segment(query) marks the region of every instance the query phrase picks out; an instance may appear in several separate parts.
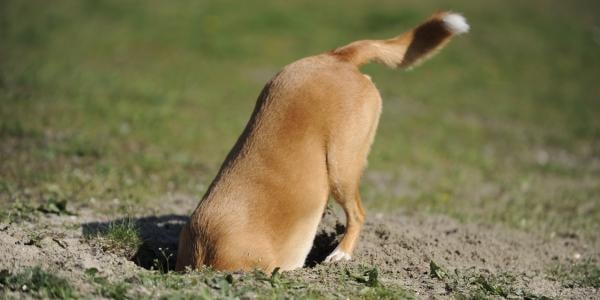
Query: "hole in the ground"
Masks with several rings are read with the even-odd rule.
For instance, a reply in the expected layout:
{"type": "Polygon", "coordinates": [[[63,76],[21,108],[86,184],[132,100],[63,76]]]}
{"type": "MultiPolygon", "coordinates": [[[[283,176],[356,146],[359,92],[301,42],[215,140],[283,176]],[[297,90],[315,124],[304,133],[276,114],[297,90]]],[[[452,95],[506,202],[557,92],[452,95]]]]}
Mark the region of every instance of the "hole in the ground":
{"type": "Polygon", "coordinates": [[[83,232],[84,236],[92,236],[105,233],[111,223],[118,223],[131,221],[135,223],[139,229],[139,233],[142,243],[132,257],[131,260],[138,265],[147,269],[157,269],[163,271],[173,270],[175,266],[176,253],[177,249],[179,232],[189,218],[181,215],[165,215],[163,216],[153,216],[137,218],[127,218],[102,222],[92,222],[83,225],[83,232]]]}
{"type": "Polygon", "coordinates": [[[328,255],[336,248],[339,243],[342,236],[345,231],[345,226],[341,224],[339,219],[336,214],[335,210],[332,205],[328,205],[325,210],[321,219],[317,233],[314,239],[312,248],[308,255],[304,267],[313,267],[323,262],[328,255]]]}
{"type": "Polygon", "coordinates": [[[337,246],[342,233],[345,231],[345,227],[338,223],[333,231],[329,228],[320,228],[319,231],[315,237],[312,248],[307,257],[305,263],[305,267],[314,267],[325,260],[325,259],[337,246]]]}
{"type": "MultiPolygon", "coordinates": [[[[133,221],[139,229],[139,236],[143,242],[138,248],[134,255],[130,259],[138,265],[144,268],[165,271],[169,271],[173,270],[175,266],[179,232],[183,226],[188,220],[188,216],[178,215],[165,215],[161,216],[152,216],[137,218],[125,218],[103,222],[94,222],[83,224],[83,234],[88,237],[106,233],[111,223],[117,223],[133,221]]],[[[331,208],[329,206],[325,212],[321,221],[318,232],[314,239],[312,247],[305,262],[305,267],[313,267],[322,262],[336,247],[345,229],[331,208]]]]}

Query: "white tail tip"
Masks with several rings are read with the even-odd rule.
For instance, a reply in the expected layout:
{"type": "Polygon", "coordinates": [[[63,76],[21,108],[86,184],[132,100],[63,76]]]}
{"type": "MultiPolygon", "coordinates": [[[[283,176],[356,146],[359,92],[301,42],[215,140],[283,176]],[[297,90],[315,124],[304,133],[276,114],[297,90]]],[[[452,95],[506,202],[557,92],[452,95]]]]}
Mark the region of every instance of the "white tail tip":
{"type": "Polygon", "coordinates": [[[442,18],[442,19],[447,29],[453,34],[462,34],[468,32],[470,28],[469,24],[467,23],[465,18],[461,15],[456,13],[449,13],[442,18]]]}

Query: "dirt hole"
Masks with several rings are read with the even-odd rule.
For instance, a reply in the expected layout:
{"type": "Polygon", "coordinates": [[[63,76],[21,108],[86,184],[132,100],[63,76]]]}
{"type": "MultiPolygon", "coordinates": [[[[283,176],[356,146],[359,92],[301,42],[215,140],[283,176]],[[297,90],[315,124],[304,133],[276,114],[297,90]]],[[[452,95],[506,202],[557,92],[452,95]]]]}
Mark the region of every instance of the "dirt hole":
{"type": "MultiPolygon", "coordinates": [[[[139,230],[139,235],[141,243],[133,255],[128,254],[130,260],[139,266],[147,269],[151,269],[163,271],[171,271],[175,267],[179,233],[182,227],[188,220],[188,216],[170,214],[172,215],[154,216],[135,218],[124,218],[102,222],[92,222],[83,225],[83,233],[85,237],[104,236],[108,230],[111,224],[126,222],[133,222],[139,230]]],[[[345,229],[331,210],[327,209],[320,224],[319,229],[305,263],[305,267],[313,267],[320,263],[335,249],[345,229]]]]}

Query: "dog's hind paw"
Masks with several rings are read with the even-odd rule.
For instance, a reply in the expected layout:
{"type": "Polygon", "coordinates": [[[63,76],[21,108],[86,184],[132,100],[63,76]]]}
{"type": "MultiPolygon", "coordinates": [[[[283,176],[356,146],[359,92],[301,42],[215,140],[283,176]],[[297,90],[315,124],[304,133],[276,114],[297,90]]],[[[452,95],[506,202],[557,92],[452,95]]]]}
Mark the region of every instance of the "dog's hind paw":
{"type": "Polygon", "coordinates": [[[347,253],[338,248],[337,248],[329,255],[328,255],[324,261],[324,263],[328,263],[345,260],[346,261],[350,260],[351,258],[350,254],[347,253]]]}

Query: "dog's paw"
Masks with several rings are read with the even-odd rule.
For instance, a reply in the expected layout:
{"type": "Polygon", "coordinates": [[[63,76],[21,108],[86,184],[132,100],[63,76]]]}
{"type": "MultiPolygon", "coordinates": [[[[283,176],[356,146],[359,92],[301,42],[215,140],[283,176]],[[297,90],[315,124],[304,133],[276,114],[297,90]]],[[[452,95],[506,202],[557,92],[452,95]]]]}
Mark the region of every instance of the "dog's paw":
{"type": "Polygon", "coordinates": [[[329,255],[328,255],[324,261],[324,263],[330,263],[343,260],[347,261],[351,259],[351,256],[347,253],[338,248],[337,248],[329,255]]]}

